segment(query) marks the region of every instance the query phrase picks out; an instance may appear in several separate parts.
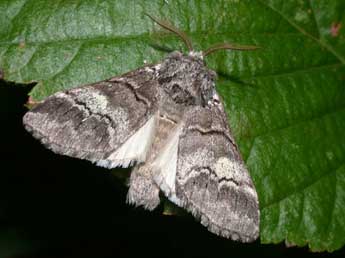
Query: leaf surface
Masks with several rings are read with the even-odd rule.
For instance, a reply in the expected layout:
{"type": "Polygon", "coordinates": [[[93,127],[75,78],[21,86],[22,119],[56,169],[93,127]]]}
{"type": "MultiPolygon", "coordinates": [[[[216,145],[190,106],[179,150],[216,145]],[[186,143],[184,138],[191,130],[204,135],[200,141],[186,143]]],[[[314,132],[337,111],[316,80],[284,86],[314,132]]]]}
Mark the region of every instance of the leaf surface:
{"type": "Polygon", "coordinates": [[[307,245],[314,251],[331,251],[341,248],[345,242],[345,63],[345,2],[341,0],[328,0],[214,1],[158,1],[93,1],[1,0],[0,5],[0,68],[6,80],[21,83],[37,82],[31,93],[33,99],[40,100],[57,91],[105,79],[132,70],[148,62],[159,62],[167,53],[163,49],[185,50],[182,41],[160,29],[143,12],[166,19],[190,35],[196,50],[204,49],[212,44],[222,42],[261,46],[262,50],[245,52],[233,51],[219,52],[207,58],[208,66],[219,73],[218,89],[225,102],[231,127],[256,186],[259,195],[261,212],[261,242],[266,243],[277,243],[285,240],[289,244],[301,246],[307,245]]]}

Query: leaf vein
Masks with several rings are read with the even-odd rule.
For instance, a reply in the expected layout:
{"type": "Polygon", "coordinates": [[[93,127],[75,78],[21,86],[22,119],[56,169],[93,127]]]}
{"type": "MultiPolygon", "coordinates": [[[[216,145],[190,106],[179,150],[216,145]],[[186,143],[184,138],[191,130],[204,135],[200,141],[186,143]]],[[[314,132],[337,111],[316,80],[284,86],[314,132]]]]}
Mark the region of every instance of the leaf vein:
{"type": "Polygon", "coordinates": [[[266,6],[272,10],[274,12],[281,16],[293,27],[298,31],[307,37],[308,37],[315,41],[319,44],[326,49],[336,57],[341,63],[345,64],[345,58],[340,55],[333,47],[317,38],[309,33],[301,27],[299,26],[283,14],[283,13],[272,6],[263,2],[264,1],[260,0],[259,1],[262,5],[266,6]]]}
{"type": "Polygon", "coordinates": [[[327,69],[337,67],[344,66],[345,64],[339,62],[337,63],[329,64],[325,64],[317,66],[315,66],[299,69],[288,71],[280,73],[276,73],[266,74],[249,77],[245,77],[243,78],[241,77],[242,80],[257,79],[269,77],[274,77],[292,75],[298,73],[313,72],[314,70],[323,69],[327,69]]]}
{"type": "Polygon", "coordinates": [[[61,70],[55,71],[57,72],[48,79],[53,79],[57,77],[60,74],[67,69],[76,58],[78,56],[83,44],[82,45],[82,41],[81,44],[78,46],[73,55],[67,64],[60,69],[61,70]]]}
{"type": "Polygon", "coordinates": [[[345,162],[343,162],[336,168],[332,170],[327,170],[327,172],[325,172],[317,178],[313,180],[312,180],[307,184],[302,187],[302,186],[297,189],[293,189],[295,190],[288,193],[282,197],[267,204],[260,208],[264,209],[279,203],[293,195],[300,193],[305,193],[303,192],[317,183],[321,180],[328,176],[330,176],[337,172],[338,169],[344,165],[345,165],[345,162]]]}
{"type": "MultiPolygon", "coordinates": [[[[295,120],[294,119],[293,123],[288,123],[288,124],[263,133],[253,136],[253,140],[254,142],[257,138],[268,135],[272,133],[275,133],[279,131],[284,130],[288,128],[300,126],[300,125],[314,120],[323,118],[324,117],[335,113],[344,111],[345,110],[345,106],[338,106],[334,108],[325,112],[320,113],[320,115],[312,116],[299,121],[295,120]]],[[[248,158],[248,160],[250,156],[249,154],[248,158]]]]}

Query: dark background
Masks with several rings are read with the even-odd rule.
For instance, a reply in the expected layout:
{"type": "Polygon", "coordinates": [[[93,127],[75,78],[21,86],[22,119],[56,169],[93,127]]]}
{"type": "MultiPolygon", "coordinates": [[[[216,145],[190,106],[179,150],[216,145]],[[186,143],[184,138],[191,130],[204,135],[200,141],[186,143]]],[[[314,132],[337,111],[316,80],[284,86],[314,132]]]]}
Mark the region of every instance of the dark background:
{"type": "MultiPolygon", "coordinates": [[[[0,258],[27,258],[98,257],[121,257],[172,256],[176,257],[189,256],[232,257],[260,256],[267,257],[336,257],[345,257],[345,249],[331,253],[310,253],[307,248],[287,247],[283,244],[273,245],[264,245],[257,242],[250,244],[242,244],[218,237],[210,233],[190,216],[162,216],[162,206],[152,213],[125,204],[126,188],[122,180],[115,176],[106,169],[98,168],[88,162],[57,155],[46,149],[26,132],[21,123],[22,117],[26,110],[27,93],[32,86],[15,85],[0,80],[0,101],[1,149],[0,160],[1,164],[0,183],[0,258]]],[[[129,173],[125,170],[120,170],[116,173],[129,173]]]]}

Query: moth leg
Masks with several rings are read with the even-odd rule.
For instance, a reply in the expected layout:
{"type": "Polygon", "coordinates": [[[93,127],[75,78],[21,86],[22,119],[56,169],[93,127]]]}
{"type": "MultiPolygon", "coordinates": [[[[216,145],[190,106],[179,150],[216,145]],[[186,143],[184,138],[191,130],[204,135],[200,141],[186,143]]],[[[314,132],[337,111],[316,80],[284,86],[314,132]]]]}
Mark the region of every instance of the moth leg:
{"type": "Polygon", "coordinates": [[[129,189],[127,195],[127,202],[136,206],[142,206],[146,209],[151,210],[155,209],[160,203],[159,193],[159,189],[152,179],[152,170],[145,165],[138,164],[132,171],[130,176],[129,189]]]}

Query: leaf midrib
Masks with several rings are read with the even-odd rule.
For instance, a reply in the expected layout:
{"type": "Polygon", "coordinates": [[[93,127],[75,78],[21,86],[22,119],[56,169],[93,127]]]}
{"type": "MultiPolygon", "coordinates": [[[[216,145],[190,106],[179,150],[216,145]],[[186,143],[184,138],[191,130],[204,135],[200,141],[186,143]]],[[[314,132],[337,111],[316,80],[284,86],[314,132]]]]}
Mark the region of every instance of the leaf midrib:
{"type": "MultiPolygon", "coordinates": [[[[52,40],[24,40],[26,45],[38,45],[61,44],[79,42],[90,43],[94,43],[112,41],[114,42],[128,40],[140,40],[144,39],[143,42],[154,39],[158,36],[164,34],[161,32],[152,32],[148,31],[148,32],[138,34],[116,35],[103,35],[87,37],[77,37],[79,38],[68,37],[60,39],[52,40]]],[[[286,32],[282,33],[268,32],[252,33],[254,32],[232,32],[220,31],[209,33],[209,31],[196,31],[192,32],[188,32],[188,37],[192,38],[200,36],[207,35],[215,37],[220,36],[228,36],[234,38],[237,36],[253,37],[262,36],[270,36],[274,37],[279,36],[300,36],[301,34],[297,32],[286,32]]],[[[13,39],[6,41],[0,41],[0,46],[8,46],[17,45],[23,42],[22,41],[13,39]]],[[[164,32],[165,35],[171,37],[169,36],[177,37],[173,34],[164,32]]],[[[237,43],[231,41],[230,43],[237,43]]]]}

